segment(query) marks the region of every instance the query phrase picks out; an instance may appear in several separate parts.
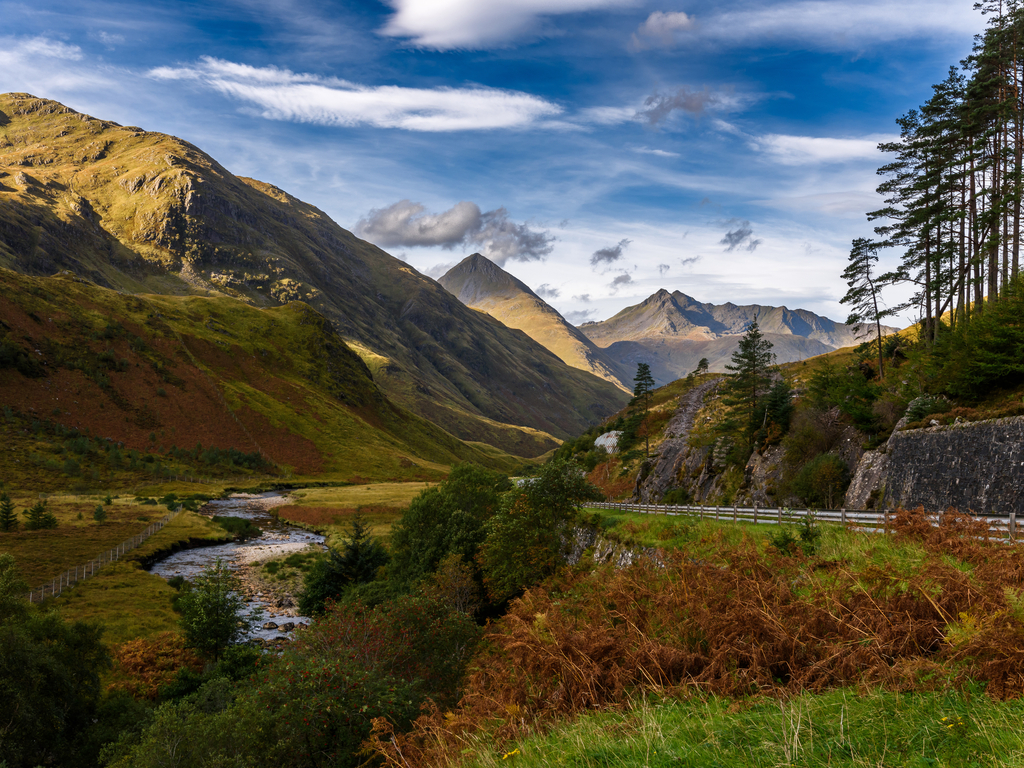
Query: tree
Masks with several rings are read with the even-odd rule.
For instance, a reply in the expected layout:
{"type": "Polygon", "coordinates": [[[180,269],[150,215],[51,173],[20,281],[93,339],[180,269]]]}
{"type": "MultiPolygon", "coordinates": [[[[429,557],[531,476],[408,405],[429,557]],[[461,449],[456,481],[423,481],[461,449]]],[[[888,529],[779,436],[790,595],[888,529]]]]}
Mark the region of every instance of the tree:
{"type": "Polygon", "coordinates": [[[102,505],[97,505],[94,511],[93,515],[93,519],[97,522],[102,524],[106,519],[107,513],[102,505]]]}
{"type": "Polygon", "coordinates": [[[462,463],[453,467],[447,479],[438,486],[424,491],[414,498],[400,520],[392,527],[389,539],[392,559],[388,570],[389,578],[407,586],[417,583],[435,571],[447,556],[459,555],[468,563],[473,563],[486,534],[484,524],[499,507],[502,493],[510,489],[512,485],[506,476],[471,463],[462,463]]]}
{"type": "Polygon", "coordinates": [[[853,242],[848,265],[842,276],[849,286],[848,292],[840,301],[851,306],[851,312],[846,322],[849,326],[870,321],[875,325],[879,367],[879,379],[884,378],[882,336],[880,320],[893,313],[879,308],[880,285],[874,270],[878,260],[877,246],[865,238],[857,238],[853,242]]]}
{"type": "Polygon", "coordinates": [[[236,592],[237,580],[226,565],[219,558],[215,564],[202,572],[192,580],[190,588],[182,594],[177,603],[182,615],[180,621],[187,645],[209,660],[217,661],[227,647],[242,641],[261,617],[257,611],[244,615],[245,604],[241,596],[236,592]]]}
{"type": "Polygon", "coordinates": [[[604,499],[603,494],[587,480],[579,466],[572,462],[556,459],[545,465],[538,477],[528,479],[503,496],[500,510],[487,521],[487,535],[478,557],[489,594],[495,602],[508,599],[527,587],[552,574],[564,560],[569,527],[585,501],[604,499]]]}
{"type": "Polygon", "coordinates": [[[371,537],[361,515],[355,514],[350,521],[350,534],[340,553],[331,548],[325,557],[317,559],[304,579],[303,591],[299,598],[298,608],[303,614],[312,616],[323,613],[329,600],[336,600],[349,586],[371,582],[376,576],[379,568],[387,564],[389,560],[388,552],[379,541],[371,537]]]}
{"type": "Polygon", "coordinates": [[[740,340],[738,346],[726,368],[731,373],[726,382],[723,402],[740,414],[739,425],[734,418],[727,422],[731,428],[738,428],[748,449],[752,447],[755,434],[761,428],[759,406],[763,394],[767,392],[771,384],[771,373],[774,367],[774,355],[771,342],[764,338],[755,319],[751,324],[746,333],[740,340]]]}
{"type": "Polygon", "coordinates": [[[100,672],[110,664],[99,627],[81,622],[67,622],[55,611],[43,611],[25,600],[26,585],[18,575],[13,556],[4,552],[0,557],[0,702],[0,764],[13,768],[31,768],[38,765],[75,766],[93,764],[83,754],[83,741],[95,722],[102,691],[100,672]]]}
{"type": "Polygon", "coordinates": [[[15,510],[15,505],[6,492],[0,495],[0,531],[7,532],[12,532],[17,530],[19,523],[15,510]]]}
{"type": "Polygon", "coordinates": [[[703,356],[698,363],[696,368],[692,374],[699,377],[704,374],[707,374],[709,370],[709,362],[707,358],[703,356]]]}
{"type": "MultiPolygon", "coordinates": [[[[633,398],[630,404],[630,408],[635,408],[637,412],[641,414],[641,422],[648,414],[655,384],[649,365],[645,363],[638,363],[637,371],[634,381],[635,385],[633,398]]],[[[649,458],[649,434],[647,429],[643,429],[645,440],[645,453],[649,458]]]]}
{"type": "Polygon", "coordinates": [[[23,514],[27,519],[25,526],[26,530],[35,530],[55,528],[58,527],[58,522],[56,517],[52,513],[47,510],[45,501],[41,500],[30,508],[24,511],[23,514]]]}

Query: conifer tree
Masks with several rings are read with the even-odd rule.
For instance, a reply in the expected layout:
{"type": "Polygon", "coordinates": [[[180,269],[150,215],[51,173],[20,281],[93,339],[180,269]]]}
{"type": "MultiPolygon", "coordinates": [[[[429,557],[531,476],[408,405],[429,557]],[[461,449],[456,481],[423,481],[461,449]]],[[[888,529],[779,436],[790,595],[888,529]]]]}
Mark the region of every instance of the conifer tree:
{"type": "Polygon", "coordinates": [[[17,530],[19,522],[16,513],[14,504],[7,493],[0,494],[0,531],[7,532],[12,532],[17,530]]]}
{"type": "Polygon", "coordinates": [[[770,388],[775,356],[772,351],[773,345],[762,334],[755,319],[741,339],[738,346],[726,368],[732,375],[728,377],[722,402],[736,410],[741,416],[741,422],[738,426],[748,450],[752,445],[754,436],[761,425],[756,420],[761,399],[770,388]]]}

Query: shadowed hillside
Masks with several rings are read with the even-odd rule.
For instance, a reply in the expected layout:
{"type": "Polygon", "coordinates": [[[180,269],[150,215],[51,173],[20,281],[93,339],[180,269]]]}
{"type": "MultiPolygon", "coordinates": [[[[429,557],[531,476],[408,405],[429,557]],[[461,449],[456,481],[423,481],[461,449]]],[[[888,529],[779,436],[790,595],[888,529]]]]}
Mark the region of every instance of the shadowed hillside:
{"type": "Polygon", "coordinates": [[[266,183],[234,176],[203,152],[178,138],[91,118],[57,103],[23,94],[0,95],[0,265],[33,275],[49,275],[65,268],[98,284],[132,293],[191,294],[212,292],[264,307],[302,300],[327,317],[370,367],[377,383],[392,399],[463,439],[487,442],[521,455],[537,455],[557,444],[549,435],[568,437],[621,406],[623,395],[615,386],[568,366],[528,337],[458,303],[440,285],[342,228],[317,209],[266,183]]]}
{"type": "Polygon", "coordinates": [[[167,453],[174,449],[212,448],[259,455],[283,472],[377,479],[431,477],[456,461],[469,460],[494,466],[511,466],[513,460],[486,446],[472,447],[393,403],[375,385],[364,362],[348,348],[324,317],[301,302],[260,310],[226,297],[130,296],[103,289],[75,277],[35,278],[0,269],[0,397],[5,409],[0,424],[8,449],[0,453],[0,471],[8,483],[35,474],[38,487],[47,487],[45,467],[66,461],[69,453],[34,457],[34,434],[72,431],[116,442],[123,451],[167,453]]]}

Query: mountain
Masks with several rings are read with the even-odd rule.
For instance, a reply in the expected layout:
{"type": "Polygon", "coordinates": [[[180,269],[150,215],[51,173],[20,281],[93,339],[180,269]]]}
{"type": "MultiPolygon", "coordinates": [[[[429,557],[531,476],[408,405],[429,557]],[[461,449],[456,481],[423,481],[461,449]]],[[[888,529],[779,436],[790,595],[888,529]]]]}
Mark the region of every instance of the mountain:
{"type": "Polygon", "coordinates": [[[377,384],[393,401],[465,440],[485,442],[520,456],[536,456],[621,407],[625,396],[617,386],[569,366],[535,341],[456,301],[439,284],[337,225],[326,214],[267,183],[235,176],[198,148],[177,138],[92,118],[55,102],[23,94],[0,95],[0,265],[29,275],[50,275],[66,269],[99,285],[132,294],[229,296],[257,307],[275,307],[300,299],[321,313],[368,366],[377,384]]]}
{"type": "Polygon", "coordinates": [[[629,384],[632,374],[614,363],[602,350],[522,282],[480,254],[472,254],[449,271],[437,281],[467,306],[484,312],[511,328],[520,330],[556,355],[568,365],[591,373],[616,385],[629,395],[633,394],[629,384]]]}
{"type": "MultiPolygon", "coordinates": [[[[624,309],[608,320],[584,324],[578,329],[597,345],[619,366],[634,367],[637,362],[648,362],[657,384],[663,385],[683,376],[695,369],[701,358],[708,358],[710,371],[723,372],[738,344],[739,339],[754,320],[770,343],[780,363],[797,361],[841,347],[859,344],[873,329],[839,323],[805,310],[770,306],[702,303],[678,291],[670,293],[663,288],[641,303],[624,309]]],[[[896,328],[883,327],[883,333],[896,333],[896,328]]]]}
{"type": "MultiPolygon", "coordinates": [[[[119,444],[120,449],[167,457],[175,449],[234,449],[242,453],[258,453],[287,473],[342,479],[434,478],[458,460],[508,468],[520,462],[487,446],[468,445],[438,427],[394,404],[374,383],[369,370],[324,317],[300,301],[262,310],[230,298],[128,295],[100,287],[67,273],[49,278],[30,277],[0,267],[0,400],[4,404],[0,430],[5,448],[0,453],[0,477],[18,487],[47,488],[69,458],[84,466],[93,452],[45,444],[42,436],[80,434],[119,444]]],[[[76,482],[97,484],[117,467],[92,457],[95,473],[76,482]]]]}

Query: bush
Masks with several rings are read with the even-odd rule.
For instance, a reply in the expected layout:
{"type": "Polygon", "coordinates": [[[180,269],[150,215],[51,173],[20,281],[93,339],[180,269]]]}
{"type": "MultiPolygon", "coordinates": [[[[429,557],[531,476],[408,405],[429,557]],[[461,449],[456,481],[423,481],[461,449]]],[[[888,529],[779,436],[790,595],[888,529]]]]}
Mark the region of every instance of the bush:
{"type": "Polygon", "coordinates": [[[350,535],[340,554],[331,548],[326,555],[314,561],[304,578],[303,589],[298,602],[298,609],[303,615],[314,616],[324,612],[329,601],[337,600],[349,586],[373,581],[379,569],[389,562],[388,551],[375,539],[369,536],[361,516],[357,514],[351,520],[350,535]]]}
{"type": "Polygon", "coordinates": [[[244,602],[235,590],[236,580],[228,568],[218,559],[214,565],[204,571],[193,580],[189,590],[180,592],[177,602],[182,614],[180,622],[188,646],[207,658],[217,662],[227,647],[243,640],[250,630],[261,618],[258,611],[243,616],[244,602]]]}
{"type": "Polygon", "coordinates": [[[58,523],[57,518],[50,512],[46,509],[46,502],[41,500],[31,507],[22,513],[27,519],[25,525],[26,530],[36,530],[58,528],[58,523]]]}
{"type": "Polygon", "coordinates": [[[835,454],[822,454],[804,465],[797,474],[792,483],[792,490],[811,508],[835,509],[840,505],[850,481],[849,471],[845,463],[835,454]]]}

